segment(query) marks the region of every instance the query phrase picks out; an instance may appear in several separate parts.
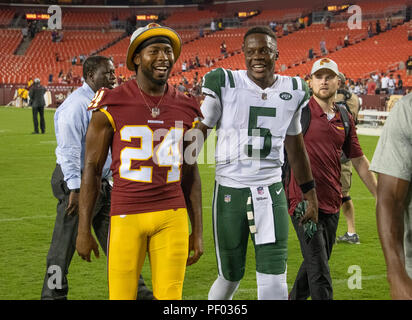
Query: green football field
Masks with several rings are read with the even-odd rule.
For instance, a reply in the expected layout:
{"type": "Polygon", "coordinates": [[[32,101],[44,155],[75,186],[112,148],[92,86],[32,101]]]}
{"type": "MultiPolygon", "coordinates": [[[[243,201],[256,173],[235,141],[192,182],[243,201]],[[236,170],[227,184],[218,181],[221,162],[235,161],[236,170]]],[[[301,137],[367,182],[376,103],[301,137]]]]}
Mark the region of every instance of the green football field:
{"type": "MultiPolygon", "coordinates": [[[[0,236],[0,299],[39,299],[45,272],[45,263],[54,224],[56,201],[51,191],[50,178],[55,166],[55,151],[56,144],[53,125],[54,110],[46,110],[46,135],[32,135],[31,109],[21,109],[0,107],[0,236]]],[[[334,298],[342,300],[389,299],[389,289],[386,279],[386,270],[384,260],[377,233],[375,213],[375,201],[355,172],[351,191],[356,213],[356,228],[361,240],[361,245],[338,244],[334,246],[330,264],[334,288],[334,298]]],[[[211,225],[211,206],[214,178],[214,165],[202,164],[200,168],[202,178],[204,227],[204,254],[197,264],[187,268],[183,294],[183,299],[200,300],[207,299],[208,291],[217,275],[211,225]]],[[[68,277],[70,286],[69,299],[108,299],[105,257],[100,249],[101,255],[100,259],[93,259],[91,263],[84,262],[76,253],[72,261],[68,277]]],[[[250,242],[245,276],[234,299],[253,300],[257,298],[255,268],[253,247],[250,242]]],[[[302,259],[297,238],[290,223],[288,271],[288,282],[290,290],[302,259]]],[[[371,160],[378,137],[359,136],[361,145],[367,157],[371,160]]],[[[142,273],[150,287],[150,270],[147,259],[142,273]]],[[[342,214],[338,230],[338,236],[346,232],[346,223],[342,214]]]]}

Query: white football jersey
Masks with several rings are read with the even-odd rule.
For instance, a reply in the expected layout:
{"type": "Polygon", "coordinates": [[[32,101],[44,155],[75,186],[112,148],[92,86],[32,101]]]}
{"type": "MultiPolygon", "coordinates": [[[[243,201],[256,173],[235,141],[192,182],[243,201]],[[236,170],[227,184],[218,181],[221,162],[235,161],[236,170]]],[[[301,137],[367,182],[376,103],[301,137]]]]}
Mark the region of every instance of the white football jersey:
{"type": "Polygon", "coordinates": [[[246,70],[234,71],[218,68],[207,73],[204,78],[202,88],[204,94],[213,96],[214,98],[207,97],[201,108],[204,118],[202,122],[210,128],[216,125],[217,135],[217,142],[215,155],[216,165],[216,179],[219,183],[231,187],[239,187],[269,185],[281,181],[281,168],[284,158],[284,140],[286,135],[298,135],[301,131],[300,120],[301,110],[307,103],[309,99],[309,92],[306,84],[301,78],[276,75],[276,80],[270,88],[262,89],[249,78],[246,70]]]}

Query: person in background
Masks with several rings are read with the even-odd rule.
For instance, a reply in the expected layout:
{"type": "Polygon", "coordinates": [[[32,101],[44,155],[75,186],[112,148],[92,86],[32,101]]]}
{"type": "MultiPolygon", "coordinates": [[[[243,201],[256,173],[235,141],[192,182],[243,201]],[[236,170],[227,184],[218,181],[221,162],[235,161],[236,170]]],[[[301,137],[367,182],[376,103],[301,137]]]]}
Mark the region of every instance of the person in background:
{"type": "MultiPolygon", "coordinates": [[[[341,209],[347,223],[347,231],[344,235],[337,237],[337,242],[343,242],[351,244],[360,244],[360,240],[355,228],[355,211],[353,202],[350,195],[350,190],[352,183],[352,161],[346,157],[344,153],[342,153],[341,158],[341,179],[340,179],[342,187],[342,204],[341,209]]],[[[340,80],[340,87],[337,92],[335,100],[337,104],[343,104],[352,115],[355,126],[357,123],[357,119],[360,108],[360,101],[357,95],[349,92],[347,86],[345,85],[346,79],[345,75],[340,72],[338,76],[340,80]]]]}
{"type": "Polygon", "coordinates": [[[370,77],[367,82],[367,94],[370,95],[375,95],[376,87],[376,82],[372,79],[374,78],[370,77]]]}
{"type": "Polygon", "coordinates": [[[29,96],[30,100],[29,104],[32,108],[34,130],[31,134],[39,134],[39,126],[38,115],[40,119],[40,129],[42,134],[44,134],[46,129],[44,114],[45,103],[44,94],[46,93],[46,89],[41,84],[39,78],[35,78],[34,83],[29,92],[29,96]]]}
{"type": "Polygon", "coordinates": [[[341,182],[341,153],[343,152],[352,162],[361,179],[373,196],[376,197],[376,180],[374,174],[369,171],[369,162],[362,152],[357,136],[353,117],[347,112],[350,127],[346,135],[345,126],[341,112],[335,103],[335,96],[340,84],[338,65],[332,60],[328,58],[323,58],[316,61],[312,66],[310,84],[313,94],[308,104],[310,115],[310,122],[304,137],[305,146],[310,160],[310,165],[316,185],[317,196],[319,205],[318,222],[314,225],[305,225],[300,222],[299,217],[305,205],[301,189],[293,177],[293,171],[288,185],[289,213],[300,243],[303,261],[300,267],[289,298],[295,300],[305,300],[310,297],[314,300],[328,300],[333,298],[332,278],[330,274],[329,261],[335,241],[340,209],[342,203],[341,182]]]}
{"type": "Polygon", "coordinates": [[[407,75],[410,76],[412,75],[412,56],[409,56],[408,60],[406,62],[407,75]]]}
{"type": "Polygon", "coordinates": [[[393,95],[395,91],[396,87],[396,80],[393,78],[393,74],[390,74],[388,82],[388,93],[389,95],[393,95]]]}
{"type": "Polygon", "coordinates": [[[403,81],[400,74],[398,74],[397,77],[398,79],[396,83],[396,89],[395,93],[398,94],[403,95],[404,91],[403,93],[403,81]]]}
{"type": "MultiPolygon", "coordinates": [[[[63,300],[67,299],[69,288],[67,276],[69,268],[75,249],[75,244],[77,235],[79,195],[81,184],[81,176],[84,168],[85,138],[91,117],[91,113],[87,111],[87,107],[97,90],[103,87],[110,89],[114,87],[116,79],[114,64],[105,56],[92,56],[83,63],[83,76],[85,80],[82,86],[69,95],[56,111],[54,118],[57,144],[56,152],[56,166],[51,179],[53,193],[58,201],[56,218],[52,237],[46,263],[46,271],[41,296],[42,300],[63,300]]],[[[108,157],[102,170],[102,176],[99,197],[93,212],[93,226],[98,239],[103,250],[106,254],[109,224],[109,214],[111,202],[111,186],[109,181],[111,177],[110,166],[112,160],[108,157]]],[[[140,299],[152,299],[153,297],[150,291],[145,287],[143,279],[140,278],[140,299]]]]}

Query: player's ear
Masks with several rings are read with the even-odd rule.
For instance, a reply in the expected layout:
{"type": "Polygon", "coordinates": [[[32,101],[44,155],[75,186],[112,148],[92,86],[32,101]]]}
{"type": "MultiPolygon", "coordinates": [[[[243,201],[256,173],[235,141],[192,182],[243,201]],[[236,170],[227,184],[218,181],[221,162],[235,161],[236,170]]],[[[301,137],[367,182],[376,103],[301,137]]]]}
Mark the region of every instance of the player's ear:
{"type": "Polygon", "coordinates": [[[134,64],[138,66],[139,64],[140,66],[141,61],[141,57],[139,53],[138,53],[134,55],[133,60],[134,64]]]}
{"type": "Polygon", "coordinates": [[[87,78],[89,81],[93,81],[94,80],[93,77],[95,73],[91,70],[88,72],[87,73],[87,78]]]}

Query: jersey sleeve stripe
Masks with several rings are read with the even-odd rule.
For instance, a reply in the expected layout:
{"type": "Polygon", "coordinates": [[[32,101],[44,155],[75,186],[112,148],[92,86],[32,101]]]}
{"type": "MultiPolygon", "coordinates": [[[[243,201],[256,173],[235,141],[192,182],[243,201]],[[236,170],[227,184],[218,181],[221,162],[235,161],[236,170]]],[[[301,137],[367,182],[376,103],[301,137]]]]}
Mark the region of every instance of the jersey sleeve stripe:
{"type": "Polygon", "coordinates": [[[230,88],[235,88],[235,84],[233,75],[231,71],[230,70],[226,70],[228,76],[230,88]]]}
{"type": "Polygon", "coordinates": [[[296,79],[294,78],[292,78],[292,84],[293,90],[297,90],[298,88],[298,83],[296,79]]]}
{"type": "Polygon", "coordinates": [[[116,130],[116,128],[114,120],[112,116],[106,109],[102,108],[98,109],[98,110],[104,113],[108,119],[112,126],[115,132],[116,130]]]}
{"type": "Polygon", "coordinates": [[[295,78],[297,82],[298,87],[297,90],[304,90],[304,88],[302,82],[302,78],[298,77],[295,77],[295,78]]]}
{"type": "Polygon", "coordinates": [[[305,107],[308,102],[310,98],[309,88],[308,87],[305,81],[301,78],[300,80],[301,80],[302,89],[304,92],[305,93],[304,96],[298,106],[298,110],[301,107],[305,107]]]}
{"type": "Polygon", "coordinates": [[[213,92],[215,97],[216,96],[220,98],[218,99],[221,99],[221,88],[225,88],[225,78],[226,78],[224,70],[221,68],[217,68],[207,73],[204,78],[203,82],[203,86],[202,90],[207,93],[212,92],[213,92]]]}

